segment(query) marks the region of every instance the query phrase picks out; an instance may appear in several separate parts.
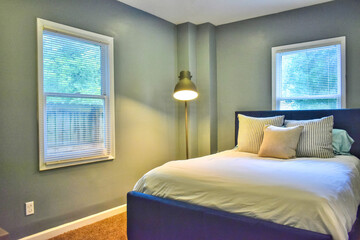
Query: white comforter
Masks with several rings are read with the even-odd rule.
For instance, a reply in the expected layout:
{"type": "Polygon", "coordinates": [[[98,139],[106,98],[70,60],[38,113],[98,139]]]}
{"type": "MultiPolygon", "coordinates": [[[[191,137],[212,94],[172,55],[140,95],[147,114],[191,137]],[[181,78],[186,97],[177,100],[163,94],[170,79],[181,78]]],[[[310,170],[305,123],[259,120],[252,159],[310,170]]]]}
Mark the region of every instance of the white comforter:
{"type": "Polygon", "coordinates": [[[289,160],[282,160],[270,158],[260,158],[253,154],[239,152],[234,149],[216,154],[194,159],[169,162],[148,172],[136,184],[134,190],[139,192],[186,202],[271,221],[276,223],[332,235],[334,240],[343,240],[348,239],[348,233],[356,219],[356,214],[360,199],[359,193],[360,187],[360,160],[353,156],[339,156],[329,159],[300,158],[289,160]]]}

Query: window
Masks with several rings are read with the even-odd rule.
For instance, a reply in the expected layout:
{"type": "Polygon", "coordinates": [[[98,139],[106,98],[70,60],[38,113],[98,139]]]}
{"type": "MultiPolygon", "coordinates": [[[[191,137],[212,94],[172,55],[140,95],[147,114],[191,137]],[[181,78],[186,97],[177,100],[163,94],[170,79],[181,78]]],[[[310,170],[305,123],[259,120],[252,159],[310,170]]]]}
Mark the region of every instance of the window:
{"type": "Polygon", "coordinates": [[[114,159],[114,115],[113,72],[113,38],[82,30],[37,18],[38,36],[38,89],[39,123],[40,170],[45,170],[97,161],[114,159]]]}
{"type": "Polygon", "coordinates": [[[276,47],[272,48],[272,87],[273,109],[284,110],[315,109],[328,109],[345,108],[345,37],[339,37],[330,39],[276,47]]]}

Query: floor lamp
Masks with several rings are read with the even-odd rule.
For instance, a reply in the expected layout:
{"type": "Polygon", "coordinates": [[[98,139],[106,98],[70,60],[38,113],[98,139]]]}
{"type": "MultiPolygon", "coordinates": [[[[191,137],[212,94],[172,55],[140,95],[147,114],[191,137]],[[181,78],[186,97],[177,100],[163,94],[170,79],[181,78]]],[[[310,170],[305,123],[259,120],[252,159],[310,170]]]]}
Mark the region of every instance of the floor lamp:
{"type": "Polygon", "coordinates": [[[198,93],[195,85],[191,80],[192,77],[189,71],[180,71],[179,81],[176,85],[174,90],[173,97],[178,100],[186,102],[185,103],[185,126],[186,146],[186,159],[190,158],[189,157],[188,144],[188,112],[187,108],[188,108],[187,102],[194,99],[198,97],[198,93]]]}

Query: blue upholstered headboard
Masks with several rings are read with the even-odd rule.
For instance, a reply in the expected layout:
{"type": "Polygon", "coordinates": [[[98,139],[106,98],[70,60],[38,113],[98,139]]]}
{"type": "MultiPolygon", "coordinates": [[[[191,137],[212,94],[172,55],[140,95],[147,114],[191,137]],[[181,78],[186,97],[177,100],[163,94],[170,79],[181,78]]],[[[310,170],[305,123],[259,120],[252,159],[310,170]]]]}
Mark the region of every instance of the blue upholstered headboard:
{"type": "Polygon", "coordinates": [[[333,109],[329,110],[307,110],[285,111],[235,111],[235,145],[237,144],[238,126],[238,122],[237,115],[240,114],[256,117],[267,117],[279,115],[285,115],[285,119],[296,120],[304,120],[309,119],[320,118],[325,116],[334,115],[334,128],[342,129],[346,130],[351,137],[355,140],[354,144],[352,146],[351,153],[359,158],[360,158],[360,109],[333,109]]]}

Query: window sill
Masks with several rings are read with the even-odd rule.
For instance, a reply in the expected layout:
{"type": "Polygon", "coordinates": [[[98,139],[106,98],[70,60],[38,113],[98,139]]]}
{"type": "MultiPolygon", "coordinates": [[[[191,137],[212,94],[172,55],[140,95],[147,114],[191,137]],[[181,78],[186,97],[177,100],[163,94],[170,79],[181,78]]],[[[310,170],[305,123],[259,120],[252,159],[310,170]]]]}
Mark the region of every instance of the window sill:
{"type": "Polygon", "coordinates": [[[112,156],[108,156],[110,157],[93,158],[89,159],[85,159],[81,160],[82,159],[76,160],[66,161],[62,161],[50,163],[47,163],[41,162],[39,168],[40,171],[44,171],[54,169],[60,168],[73,166],[80,165],[97,162],[106,161],[110,161],[116,159],[112,156]]]}

